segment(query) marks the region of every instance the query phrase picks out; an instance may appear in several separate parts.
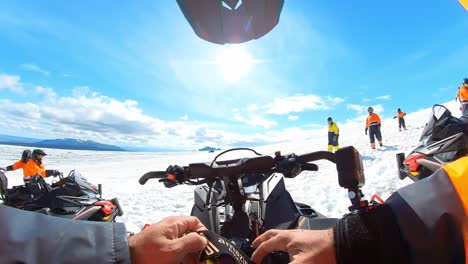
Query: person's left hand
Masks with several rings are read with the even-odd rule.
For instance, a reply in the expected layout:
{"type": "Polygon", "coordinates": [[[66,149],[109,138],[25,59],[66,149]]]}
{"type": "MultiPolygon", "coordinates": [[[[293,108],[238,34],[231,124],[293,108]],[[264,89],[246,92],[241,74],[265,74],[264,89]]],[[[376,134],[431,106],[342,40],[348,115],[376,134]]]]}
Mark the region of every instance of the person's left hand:
{"type": "Polygon", "coordinates": [[[252,256],[252,260],[256,263],[261,263],[262,259],[268,254],[277,251],[283,251],[288,253],[292,264],[307,263],[336,263],[333,235],[333,230],[270,230],[258,237],[252,244],[256,249],[252,256]]]}
{"type": "Polygon", "coordinates": [[[198,252],[204,249],[207,245],[207,239],[195,232],[207,229],[196,217],[188,216],[172,216],[150,226],[139,233],[129,237],[129,245],[132,263],[172,263],[177,264],[183,261],[186,263],[199,263],[198,256],[198,252]]]}

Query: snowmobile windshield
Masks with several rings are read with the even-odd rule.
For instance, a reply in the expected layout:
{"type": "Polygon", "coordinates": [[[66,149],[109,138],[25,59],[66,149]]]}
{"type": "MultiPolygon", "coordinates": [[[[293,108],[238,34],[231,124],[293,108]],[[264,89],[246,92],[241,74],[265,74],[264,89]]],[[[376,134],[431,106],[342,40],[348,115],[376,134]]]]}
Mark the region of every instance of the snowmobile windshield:
{"type": "Polygon", "coordinates": [[[441,105],[434,105],[432,109],[432,112],[430,117],[421,135],[420,142],[425,143],[430,139],[433,134],[434,127],[439,126],[443,126],[452,116],[450,111],[445,107],[441,105]]]}
{"type": "Polygon", "coordinates": [[[89,188],[90,184],[80,173],[76,171],[72,171],[69,175],[68,177],[70,181],[73,181],[81,187],[85,187],[89,188]]]}

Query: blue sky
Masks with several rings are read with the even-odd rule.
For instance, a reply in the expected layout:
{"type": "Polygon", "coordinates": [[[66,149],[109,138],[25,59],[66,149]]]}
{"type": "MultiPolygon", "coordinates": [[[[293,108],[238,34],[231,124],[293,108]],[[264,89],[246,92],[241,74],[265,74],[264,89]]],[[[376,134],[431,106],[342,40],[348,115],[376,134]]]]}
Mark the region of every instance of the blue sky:
{"type": "Polygon", "coordinates": [[[74,3],[63,1],[0,1],[0,134],[44,138],[72,137],[125,146],[189,149],[207,145],[228,146],[242,146],[275,142],[296,137],[307,137],[311,130],[324,128],[328,115],[340,124],[362,120],[363,110],[371,104],[383,118],[393,116],[396,108],[400,107],[407,113],[455,98],[456,89],[464,77],[468,77],[467,65],[468,51],[468,14],[456,0],[409,1],[337,1],[286,0],[278,26],[263,38],[238,45],[216,45],[200,39],[195,35],[174,1],[145,1],[117,3],[113,1],[81,1],[74,3]]]}

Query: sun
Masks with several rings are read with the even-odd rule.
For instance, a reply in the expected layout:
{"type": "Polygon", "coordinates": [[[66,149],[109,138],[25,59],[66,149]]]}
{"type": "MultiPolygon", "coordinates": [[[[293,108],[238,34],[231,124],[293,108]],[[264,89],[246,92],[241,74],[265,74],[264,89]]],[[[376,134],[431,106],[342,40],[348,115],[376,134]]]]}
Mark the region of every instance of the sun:
{"type": "Polygon", "coordinates": [[[220,50],[217,55],[215,59],[215,63],[219,72],[224,80],[234,82],[241,80],[245,76],[252,70],[252,66],[256,63],[251,54],[242,47],[240,46],[227,46],[220,50]]]}

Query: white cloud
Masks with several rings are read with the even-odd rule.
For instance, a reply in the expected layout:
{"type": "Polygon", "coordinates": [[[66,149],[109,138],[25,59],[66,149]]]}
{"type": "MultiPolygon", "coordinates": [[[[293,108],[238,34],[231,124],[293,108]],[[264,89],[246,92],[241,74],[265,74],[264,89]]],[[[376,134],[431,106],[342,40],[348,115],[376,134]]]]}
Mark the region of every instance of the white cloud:
{"type": "Polygon", "coordinates": [[[45,87],[41,86],[36,86],[35,91],[39,94],[44,94],[45,97],[51,99],[56,97],[56,94],[52,88],[45,87]]]}
{"type": "Polygon", "coordinates": [[[25,63],[27,64],[22,64],[21,67],[23,69],[29,71],[40,73],[46,76],[49,76],[50,74],[50,72],[42,69],[38,66],[34,64],[30,63],[25,63]]]}
{"type": "Polygon", "coordinates": [[[269,120],[258,115],[250,115],[247,117],[242,115],[238,109],[235,109],[233,118],[237,121],[256,127],[262,127],[268,129],[277,125],[277,122],[270,120],[269,120]]]}
{"type": "Polygon", "coordinates": [[[13,92],[23,92],[23,87],[20,81],[20,77],[15,75],[1,74],[0,75],[0,90],[3,89],[7,89],[13,92]]]}
{"type": "MultiPolygon", "coordinates": [[[[358,115],[367,113],[367,108],[370,106],[362,105],[353,104],[349,104],[346,106],[348,110],[349,109],[356,111],[358,115]]],[[[375,113],[381,113],[384,111],[384,107],[380,104],[376,105],[374,105],[372,106],[374,110],[375,113]]]]}
{"type": "Polygon", "coordinates": [[[345,99],[343,98],[337,97],[333,97],[327,96],[327,100],[332,103],[335,104],[341,103],[345,101],[345,99]]]}
{"type": "Polygon", "coordinates": [[[289,115],[288,118],[288,120],[290,120],[294,121],[299,119],[299,116],[295,115],[289,115]]]}
{"type": "Polygon", "coordinates": [[[370,102],[371,100],[372,99],[366,98],[362,98],[362,102],[370,102]]]}
{"type": "Polygon", "coordinates": [[[90,93],[90,88],[87,86],[79,86],[72,89],[72,94],[74,97],[78,97],[85,96],[90,93]]]}
{"type": "Polygon", "coordinates": [[[189,116],[186,114],[180,118],[183,120],[186,121],[189,119],[189,116]]]}
{"type": "Polygon", "coordinates": [[[350,109],[355,111],[359,114],[361,114],[365,112],[367,107],[362,105],[352,104],[347,104],[347,109],[350,109]]]}
{"type": "Polygon", "coordinates": [[[328,97],[321,97],[317,95],[310,94],[308,95],[300,95],[278,98],[274,98],[273,102],[263,106],[262,109],[265,109],[267,114],[275,114],[280,115],[292,113],[296,113],[303,112],[309,110],[326,110],[330,109],[329,105],[335,105],[343,102],[346,100],[343,98],[326,96],[328,97]]]}
{"type": "Polygon", "coordinates": [[[250,111],[255,111],[259,109],[259,107],[255,104],[251,104],[253,105],[250,105],[246,108],[250,111]]]}
{"type": "Polygon", "coordinates": [[[275,114],[279,115],[293,113],[302,112],[306,110],[325,110],[330,109],[325,102],[321,97],[314,95],[299,95],[297,96],[293,96],[281,98],[275,98],[272,103],[268,104],[263,107],[266,111],[267,114],[275,114]]]}
{"type": "Polygon", "coordinates": [[[384,96],[379,96],[375,98],[378,100],[390,100],[391,98],[391,96],[389,95],[382,95],[384,96]]]}

